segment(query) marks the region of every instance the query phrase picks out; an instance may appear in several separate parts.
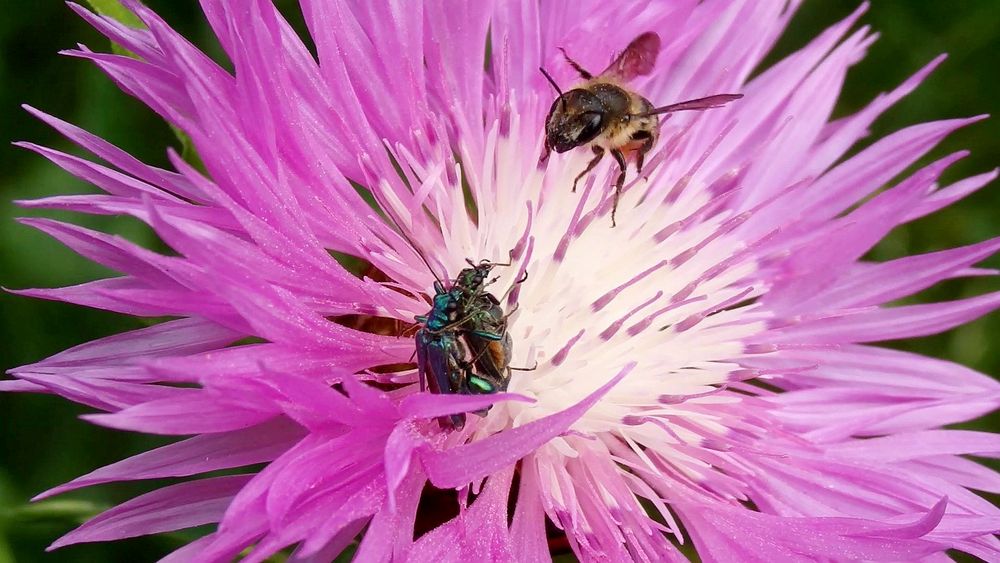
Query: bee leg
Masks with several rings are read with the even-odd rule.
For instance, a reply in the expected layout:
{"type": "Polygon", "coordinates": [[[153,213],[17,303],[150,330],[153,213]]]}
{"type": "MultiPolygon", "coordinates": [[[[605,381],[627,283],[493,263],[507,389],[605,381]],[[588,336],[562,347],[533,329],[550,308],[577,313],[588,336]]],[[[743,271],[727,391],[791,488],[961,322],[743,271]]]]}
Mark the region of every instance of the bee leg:
{"type": "Polygon", "coordinates": [[[636,163],[637,173],[641,174],[646,153],[650,151],[654,144],[654,139],[649,136],[637,150],[636,163]]]}
{"type": "Polygon", "coordinates": [[[543,152],[539,160],[540,165],[545,163],[548,159],[551,153],[551,149],[547,142],[544,146],[543,152]]]}
{"type": "Polygon", "coordinates": [[[610,152],[620,167],[620,171],[615,184],[615,192],[613,198],[613,203],[611,216],[612,220],[612,227],[616,227],[615,217],[621,190],[622,190],[625,180],[627,165],[624,154],[619,149],[612,149],[610,152]]]}
{"type": "Polygon", "coordinates": [[[575,193],[578,181],[587,174],[600,162],[604,155],[604,149],[595,145],[592,149],[595,155],[593,159],[589,162],[587,166],[574,180],[572,191],[575,193]]]}
{"type": "Polygon", "coordinates": [[[594,77],[593,74],[586,70],[578,63],[569,57],[569,56],[564,49],[560,47],[559,49],[562,53],[565,59],[572,68],[574,68],[583,79],[588,80],[592,79],[594,77]]]}

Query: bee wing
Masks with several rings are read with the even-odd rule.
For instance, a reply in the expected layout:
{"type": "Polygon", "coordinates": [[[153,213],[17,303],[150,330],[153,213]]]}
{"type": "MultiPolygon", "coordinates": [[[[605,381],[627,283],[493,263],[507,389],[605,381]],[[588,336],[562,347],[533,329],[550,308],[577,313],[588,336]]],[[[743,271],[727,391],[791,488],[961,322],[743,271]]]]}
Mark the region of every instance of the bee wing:
{"type": "Polygon", "coordinates": [[[599,76],[608,77],[620,80],[627,81],[639,76],[647,75],[653,70],[661,45],[660,37],[654,32],[647,32],[640,35],[629,44],[599,76]]]}
{"type": "Polygon", "coordinates": [[[720,107],[732,101],[742,98],[743,94],[720,94],[686,101],[657,108],[644,113],[636,114],[637,117],[643,117],[680,111],[691,110],[701,111],[702,110],[720,107]]]}

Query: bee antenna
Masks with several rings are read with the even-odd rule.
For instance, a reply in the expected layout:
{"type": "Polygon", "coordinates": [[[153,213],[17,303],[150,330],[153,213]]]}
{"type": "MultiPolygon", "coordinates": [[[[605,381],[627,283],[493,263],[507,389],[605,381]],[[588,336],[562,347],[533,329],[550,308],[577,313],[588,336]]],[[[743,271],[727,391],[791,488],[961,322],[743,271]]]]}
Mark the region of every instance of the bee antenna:
{"type": "Polygon", "coordinates": [[[539,67],[540,71],[557,93],[562,97],[563,93],[560,88],[556,82],[547,71],[543,67],[539,67]]]}
{"type": "Polygon", "coordinates": [[[543,67],[539,67],[539,70],[559,95],[560,100],[564,111],[566,108],[566,102],[562,95],[564,95],[560,88],[556,82],[551,76],[543,67]]]}

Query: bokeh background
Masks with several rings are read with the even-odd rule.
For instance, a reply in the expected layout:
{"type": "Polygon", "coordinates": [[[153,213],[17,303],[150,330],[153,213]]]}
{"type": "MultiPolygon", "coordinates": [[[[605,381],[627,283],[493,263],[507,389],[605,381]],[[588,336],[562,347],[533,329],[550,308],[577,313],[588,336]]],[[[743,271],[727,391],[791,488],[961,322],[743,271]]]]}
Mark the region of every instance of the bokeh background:
{"type": "MultiPolygon", "coordinates": [[[[96,68],[85,62],[55,54],[80,42],[96,50],[106,50],[107,42],[58,1],[48,0],[27,3],[4,0],[0,5],[0,285],[9,288],[66,286],[112,275],[109,271],[79,257],[46,236],[15,222],[14,217],[33,214],[66,219],[69,214],[24,212],[11,201],[52,195],[90,192],[94,189],[27,151],[10,146],[10,141],[25,140],[79,154],[78,150],[18,107],[25,102],[79,125],[115,143],[148,163],[167,168],[166,147],[179,145],[171,130],[138,102],[117,90],[96,68]]],[[[95,512],[152,488],[155,483],[115,485],[77,492],[31,506],[26,502],[34,494],[96,468],[163,443],[158,439],[95,427],[76,418],[89,410],[51,396],[0,395],[0,563],[11,561],[153,561],[186,542],[199,531],[123,541],[113,545],[96,544],[70,547],[50,554],[42,553],[46,545],[95,512]]],[[[951,56],[917,91],[884,115],[874,126],[871,140],[920,121],[1000,112],[1000,4],[995,0],[944,2],[937,0],[876,1],[862,21],[883,33],[866,58],[851,71],[837,114],[854,113],[880,92],[891,89],[942,51],[951,56]]],[[[0,369],[32,362],[74,345],[155,322],[0,293],[0,369]]],[[[974,243],[1000,234],[1000,181],[958,204],[895,231],[871,253],[878,260],[974,243]]],[[[996,376],[1000,368],[995,341],[1000,333],[1000,315],[994,314],[946,334],[890,345],[956,361],[996,376]]],[[[947,182],[989,170],[1000,164],[1000,120],[993,118],[957,132],[932,153],[933,159],[962,148],[972,148],[973,154],[952,167],[943,179],[947,182]]],[[[791,52],[853,9],[856,2],[807,0],[769,60],[791,52]]],[[[218,49],[200,16],[195,0],[146,0],[149,4],[190,39],[218,55],[218,49]]],[[[1000,289],[1000,279],[986,277],[948,282],[907,301],[911,302],[954,299],[1000,289]]],[[[158,243],[140,223],[127,218],[78,215],[75,222],[155,247],[158,243]]],[[[965,425],[970,428],[998,430],[996,415],[965,425]]],[[[293,1],[277,0],[293,21],[298,21],[293,1]]],[[[984,266],[1000,269],[1000,259],[992,258],[984,266]]]]}

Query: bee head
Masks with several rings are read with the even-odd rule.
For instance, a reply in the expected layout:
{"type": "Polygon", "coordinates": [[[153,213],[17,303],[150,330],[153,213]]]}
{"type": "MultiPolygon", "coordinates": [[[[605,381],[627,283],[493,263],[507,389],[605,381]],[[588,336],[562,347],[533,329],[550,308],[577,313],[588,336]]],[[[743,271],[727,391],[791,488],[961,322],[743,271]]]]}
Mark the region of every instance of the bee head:
{"type": "Polygon", "coordinates": [[[560,95],[553,103],[546,121],[546,146],[558,153],[562,153],[591,141],[599,135],[605,126],[606,109],[597,96],[587,90],[578,88],[560,95]]]}

